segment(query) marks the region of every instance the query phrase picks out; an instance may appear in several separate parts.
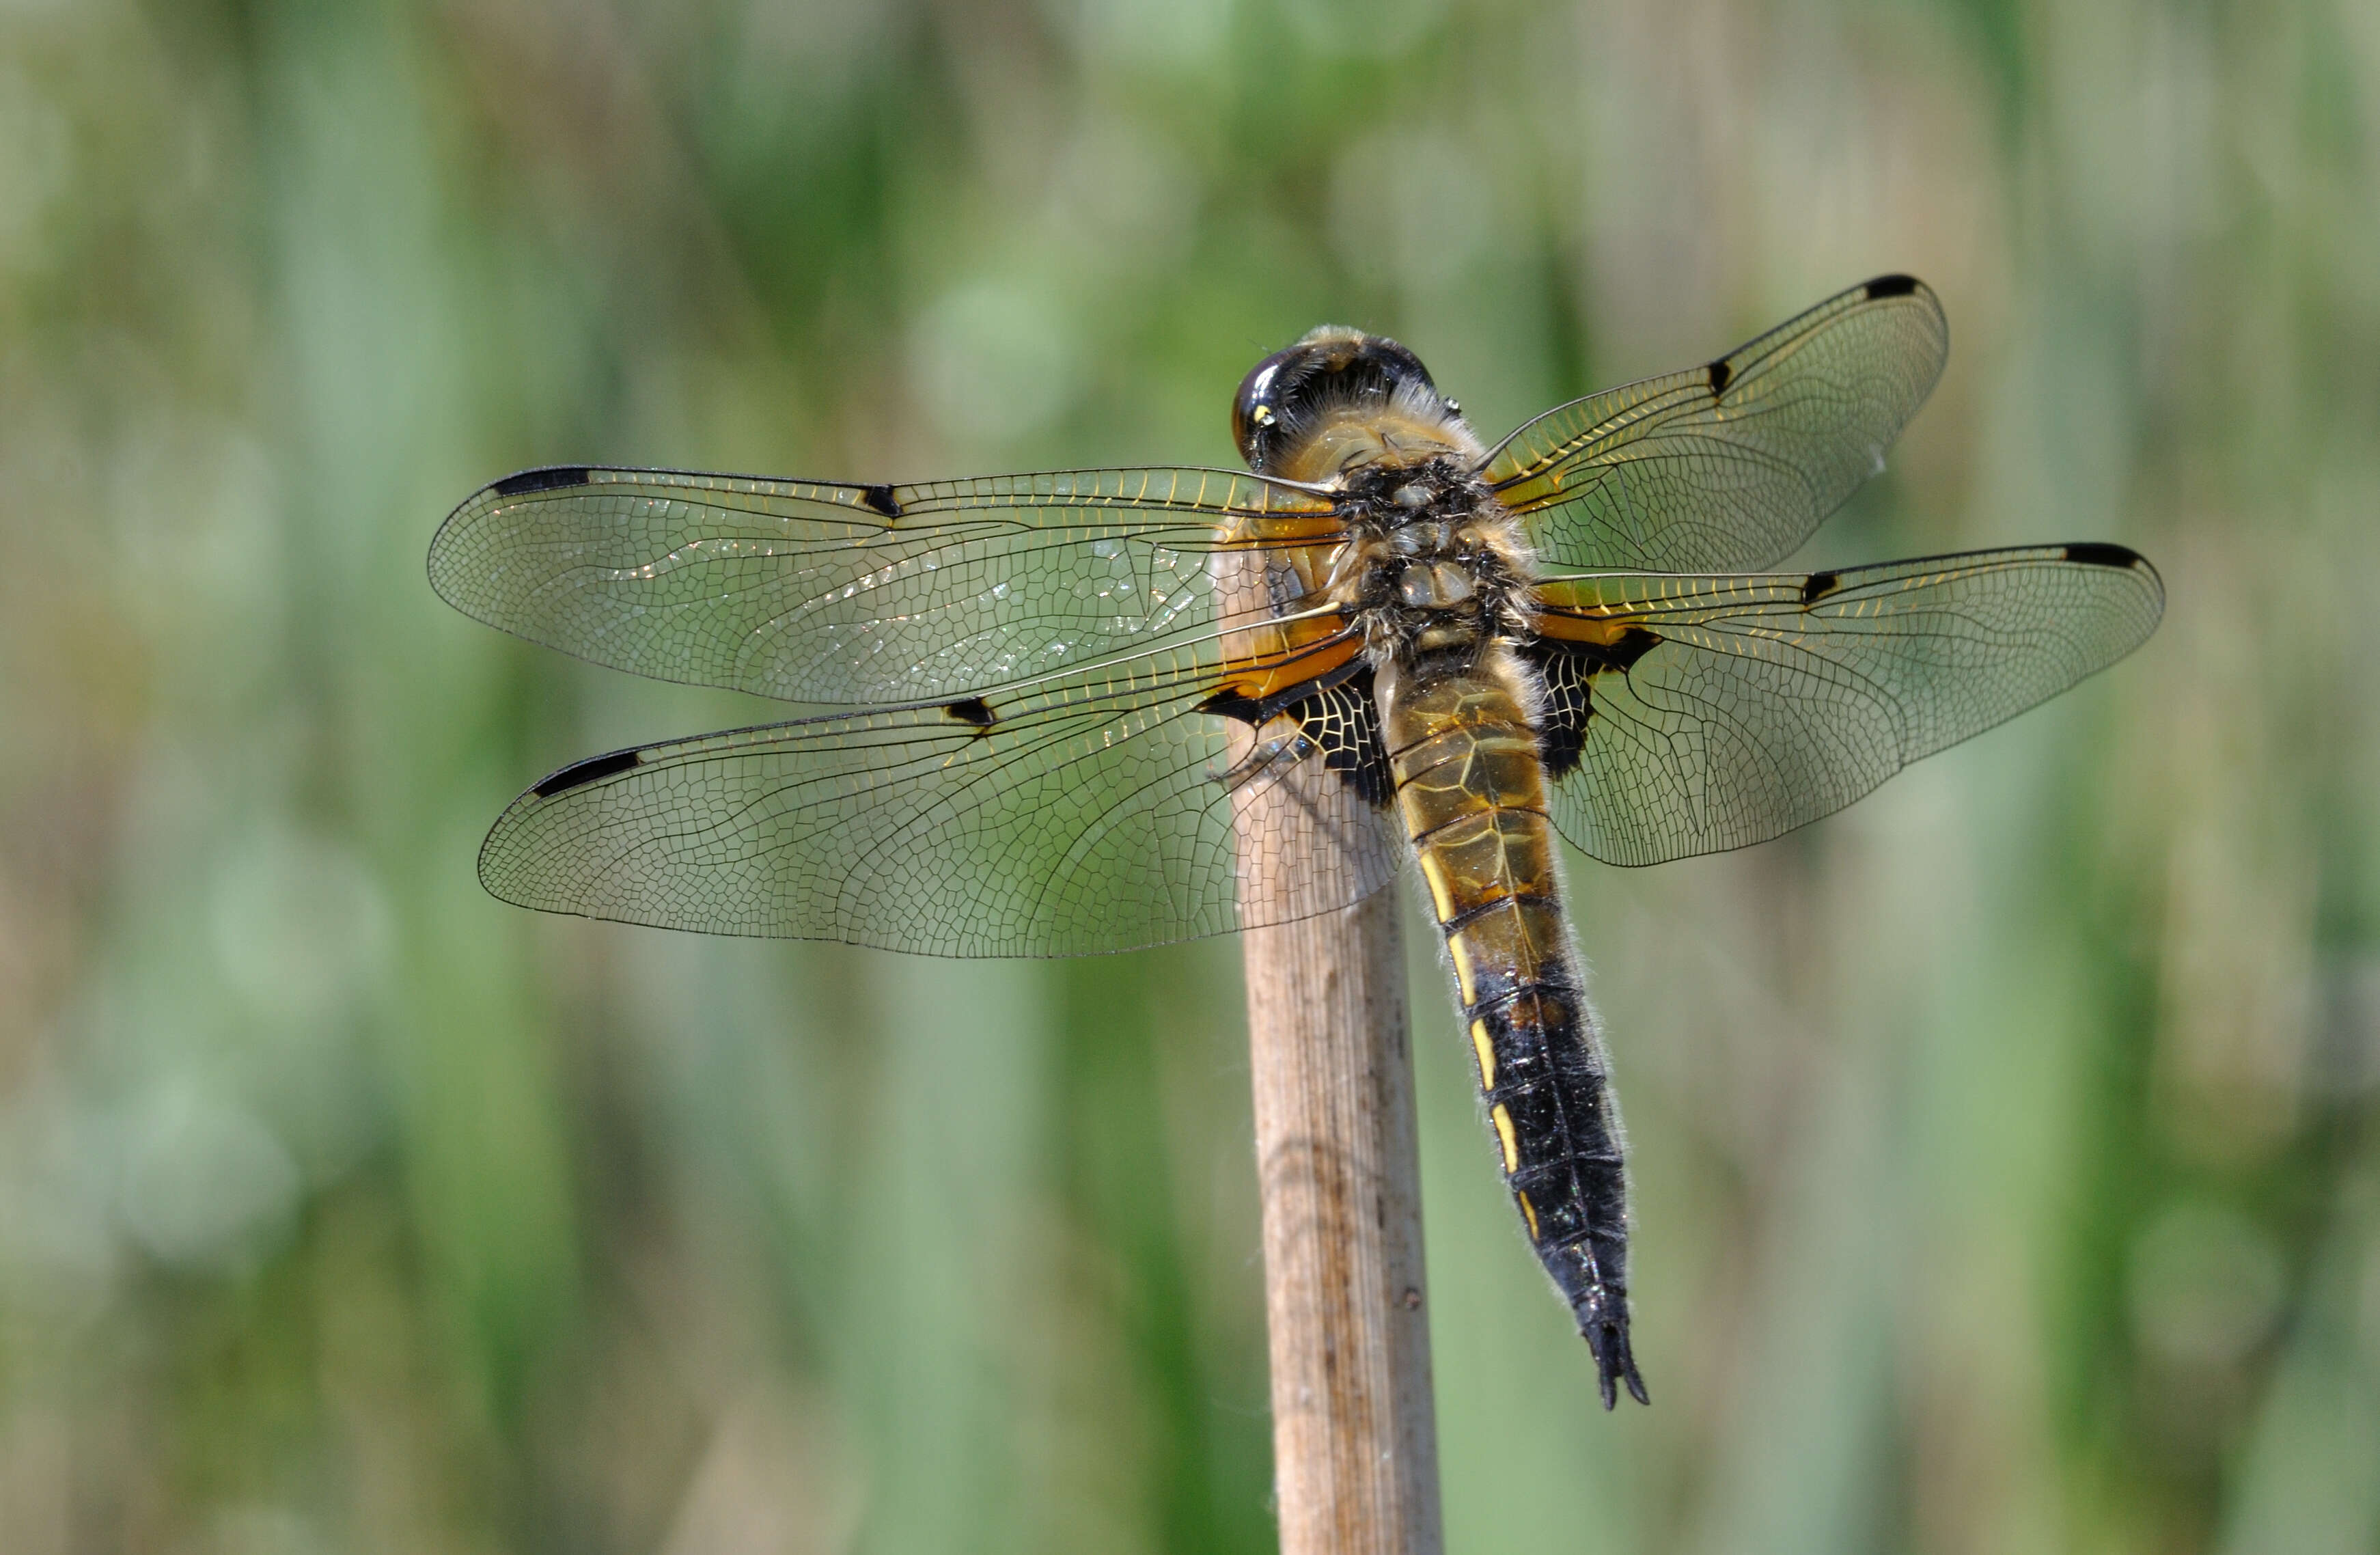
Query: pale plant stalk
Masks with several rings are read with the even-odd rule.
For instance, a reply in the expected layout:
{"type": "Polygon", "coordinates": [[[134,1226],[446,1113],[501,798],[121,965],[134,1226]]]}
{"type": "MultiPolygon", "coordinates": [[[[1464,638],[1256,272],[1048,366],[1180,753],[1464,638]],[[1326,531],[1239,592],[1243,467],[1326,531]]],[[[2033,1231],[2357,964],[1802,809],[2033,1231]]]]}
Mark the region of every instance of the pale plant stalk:
{"type": "Polygon", "coordinates": [[[1393,889],[1356,907],[1244,934],[1267,1300],[1280,1546],[1283,1555],[1439,1555],[1442,1548],[1407,1002],[1393,889]]]}
{"type": "MultiPolygon", "coordinates": [[[[1442,1545],[1408,1007],[1394,888],[1358,905],[1243,933],[1266,1289],[1280,1549],[1283,1555],[1441,1555],[1442,1545]]],[[[1360,868],[1332,828],[1308,826],[1293,785],[1253,783],[1235,791],[1235,825],[1246,839],[1297,838],[1314,853],[1296,861],[1325,879],[1352,878],[1360,868]]],[[[1244,917],[1272,917],[1261,897],[1283,878],[1247,862],[1257,850],[1244,846],[1240,887],[1244,917]]],[[[1249,755],[1255,731],[1234,728],[1233,764],[1249,755]]]]}

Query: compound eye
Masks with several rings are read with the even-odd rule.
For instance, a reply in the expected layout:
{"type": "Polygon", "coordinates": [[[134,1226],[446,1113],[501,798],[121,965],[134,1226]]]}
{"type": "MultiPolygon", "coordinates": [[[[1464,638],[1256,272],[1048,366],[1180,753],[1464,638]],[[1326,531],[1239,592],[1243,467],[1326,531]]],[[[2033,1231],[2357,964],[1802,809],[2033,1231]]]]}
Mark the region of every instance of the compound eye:
{"type": "Polygon", "coordinates": [[[1280,405],[1277,394],[1285,368],[1304,348],[1294,346],[1263,358],[1244,379],[1235,396],[1232,410],[1232,429],[1235,444],[1250,468],[1260,468],[1263,443],[1280,421],[1280,405]]]}

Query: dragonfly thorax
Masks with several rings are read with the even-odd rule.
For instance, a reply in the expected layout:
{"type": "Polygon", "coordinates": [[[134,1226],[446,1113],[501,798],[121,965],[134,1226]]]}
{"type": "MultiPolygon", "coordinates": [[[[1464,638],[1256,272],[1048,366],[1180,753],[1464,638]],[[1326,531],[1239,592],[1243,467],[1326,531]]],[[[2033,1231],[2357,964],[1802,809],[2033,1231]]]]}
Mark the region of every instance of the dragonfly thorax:
{"type": "Polygon", "coordinates": [[[1414,467],[1372,467],[1349,473],[1340,511],[1349,535],[1333,564],[1328,585],[1332,599],[1358,625],[1374,664],[1412,661],[1416,655],[1462,649],[1530,629],[1530,588],[1536,559],[1519,523],[1464,462],[1440,456],[1414,467]]]}

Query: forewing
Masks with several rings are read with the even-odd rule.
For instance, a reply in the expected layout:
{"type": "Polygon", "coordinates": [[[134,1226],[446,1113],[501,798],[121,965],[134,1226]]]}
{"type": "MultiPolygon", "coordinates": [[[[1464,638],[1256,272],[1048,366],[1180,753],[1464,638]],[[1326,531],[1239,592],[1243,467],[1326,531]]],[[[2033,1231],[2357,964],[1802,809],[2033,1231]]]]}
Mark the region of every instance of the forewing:
{"type": "Polygon", "coordinates": [[[1213,673],[1162,662],[1131,672],[1080,673],[1014,694],[809,719],[623,751],[567,767],[520,796],[497,821],[481,852],[480,879],[496,896],[522,905],[635,923],[728,934],[820,939],[950,956],[1043,955],[1119,951],[1299,917],[1358,902],[1394,876],[1399,838],[1312,745],[1291,740],[1269,760],[1232,760],[1225,720],[1197,710],[1212,696],[1213,673]],[[1236,836],[1234,810],[1263,814],[1266,824],[1236,836]]]}
{"type": "Polygon", "coordinates": [[[483,488],[450,515],[431,544],[429,578],[443,598],[485,623],[605,665],[652,676],[819,703],[879,703],[957,696],[1061,672],[1122,650],[1145,650],[1212,630],[1219,621],[1212,558],[1220,533],[1256,529],[1311,535],[1330,529],[1328,500],[1245,474],[1196,469],[1092,470],[892,486],[844,485],[655,470],[571,467],[525,472],[483,488]]]}
{"type": "Polygon", "coordinates": [[[1552,815],[1560,832],[1585,852],[1612,864],[1643,865],[1758,843],[1849,805],[1907,764],[1998,723],[2119,659],[2148,638],[2163,608],[2161,582],[2145,560],[2117,545],[2073,545],[1972,553],[1803,577],[1610,577],[1548,583],[1539,660],[1548,680],[1547,751],[1557,779],[1552,815]]]}
{"type": "Polygon", "coordinates": [[[1483,472],[1505,504],[1523,516],[1548,566],[1679,572],[1757,569],[1780,562],[1883,463],[1885,451],[1936,383],[1949,349],[1946,320],[1933,291],[1909,276],[1887,276],[1852,287],[1706,365],[1615,388],[1558,407],[1523,426],[1500,447],[1483,472]]]}

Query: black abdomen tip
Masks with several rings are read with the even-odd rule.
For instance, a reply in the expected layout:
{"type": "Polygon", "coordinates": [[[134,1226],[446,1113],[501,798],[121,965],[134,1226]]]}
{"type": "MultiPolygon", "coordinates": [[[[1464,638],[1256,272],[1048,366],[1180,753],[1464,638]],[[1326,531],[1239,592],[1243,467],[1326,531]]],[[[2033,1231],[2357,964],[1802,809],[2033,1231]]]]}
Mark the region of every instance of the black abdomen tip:
{"type": "Polygon", "coordinates": [[[639,761],[639,752],[630,749],[590,758],[569,765],[548,776],[534,786],[532,793],[541,798],[550,797],[637,766],[639,761]]]}
{"type": "Polygon", "coordinates": [[[498,496],[511,496],[572,487],[588,484],[589,467],[545,467],[519,472],[498,480],[492,486],[498,496]]]}

